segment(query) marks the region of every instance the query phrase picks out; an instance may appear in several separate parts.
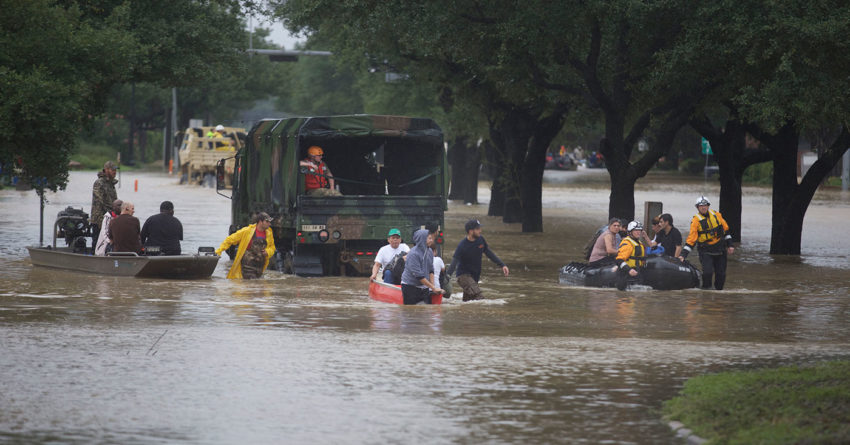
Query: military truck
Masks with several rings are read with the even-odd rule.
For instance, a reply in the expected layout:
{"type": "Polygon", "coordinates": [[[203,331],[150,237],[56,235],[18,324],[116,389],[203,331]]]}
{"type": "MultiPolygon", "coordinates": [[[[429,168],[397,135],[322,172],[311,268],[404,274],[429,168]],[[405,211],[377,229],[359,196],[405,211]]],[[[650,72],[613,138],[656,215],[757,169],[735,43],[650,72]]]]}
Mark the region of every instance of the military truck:
{"type": "MultiPolygon", "coordinates": [[[[442,131],[432,119],[376,115],[345,115],[345,116],[268,119],[258,122],[249,132],[245,147],[237,152],[232,193],[232,223],[229,229],[230,234],[251,223],[258,212],[267,212],[274,220],[272,224],[278,253],[273,263],[279,270],[304,276],[369,274],[377,251],[385,243],[390,228],[401,229],[403,240],[410,242],[415,231],[430,223],[438,226],[437,244],[442,245],[444,213],[447,207],[447,164],[442,131]],[[308,148],[315,145],[324,150],[324,162],[328,165],[343,196],[318,197],[305,194],[305,171],[298,162],[306,157],[308,148]]],[[[220,178],[226,172],[223,159],[216,170],[220,178]]]]}
{"type": "Polygon", "coordinates": [[[211,138],[206,135],[216,127],[208,126],[188,127],[182,134],[180,147],[178,153],[181,178],[181,183],[203,184],[206,178],[214,179],[218,161],[223,158],[231,158],[224,164],[227,173],[224,177],[226,187],[230,187],[235,164],[234,157],[237,151],[244,146],[247,131],[243,128],[233,127],[224,127],[224,138],[211,138]]]}

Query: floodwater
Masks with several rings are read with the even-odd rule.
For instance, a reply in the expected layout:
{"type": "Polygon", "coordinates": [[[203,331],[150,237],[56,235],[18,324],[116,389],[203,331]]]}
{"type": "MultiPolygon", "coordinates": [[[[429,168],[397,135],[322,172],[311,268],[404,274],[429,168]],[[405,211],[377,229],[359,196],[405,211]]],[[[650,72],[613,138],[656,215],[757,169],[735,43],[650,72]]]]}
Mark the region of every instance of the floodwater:
{"type": "MultiPolygon", "coordinates": [[[[545,233],[522,234],[519,227],[486,216],[487,187],[480,188],[481,206],[451,205],[446,217],[448,251],[460,240],[462,223],[471,216],[482,218],[485,238],[512,270],[509,279],[488,263],[481,285],[488,299],[462,304],[456,296],[443,306],[399,307],[369,300],[366,278],[302,278],[270,272],[262,281],[226,281],[227,260],[222,260],[211,280],[167,281],[82,275],[31,266],[25,246],[38,244],[38,200],[35,192],[0,191],[0,441],[39,443],[625,443],[681,443],[660,418],[661,402],[674,396],[687,378],[710,372],[850,357],[850,246],[846,231],[850,194],[825,190],[816,195],[806,219],[802,256],[790,258],[767,256],[770,228],[770,192],[764,189],[745,189],[743,245],[731,258],[725,291],[615,291],[558,285],[558,267],[579,257],[584,241],[606,220],[608,188],[604,171],[547,172],[544,194],[545,233]]],[[[175,178],[153,173],[124,173],[118,196],[134,202],[140,219],[157,212],[160,200],[172,200],[185,229],[184,251],[218,245],[228,232],[229,201],[208,188],[177,186],[175,178]]],[[[661,201],[680,227],[687,227],[695,197],[704,191],[716,203],[717,185],[658,177],[639,183],[635,202],[661,201]]],[[[57,212],[69,205],[89,209],[94,172],[73,172],[68,190],[49,195],[44,224],[51,228],[57,212]]]]}

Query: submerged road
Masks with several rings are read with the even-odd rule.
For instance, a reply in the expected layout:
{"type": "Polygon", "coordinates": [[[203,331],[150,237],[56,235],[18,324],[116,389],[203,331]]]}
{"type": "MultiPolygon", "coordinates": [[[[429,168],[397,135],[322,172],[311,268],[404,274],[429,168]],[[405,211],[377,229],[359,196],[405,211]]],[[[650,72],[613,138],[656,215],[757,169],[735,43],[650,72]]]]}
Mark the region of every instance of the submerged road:
{"type": "MultiPolygon", "coordinates": [[[[485,269],[481,286],[488,299],[464,304],[457,297],[440,307],[400,307],[368,300],[366,277],[301,278],[272,272],[259,281],[226,281],[226,257],[210,280],[176,281],[104,277],[31,267],[25,246],[38,244],[38,199],[34,192],[0,191],[0,441],[79,443],[377,443],[681,443],[657,414],[663,401],[675,395],[686,378],[709,372],[850,357],[850,241],[842,235],[850,205],[850,194],[828,190],[817,193],[806,218],[801,257],[767,256],[770,231],[770,191],[763,189],[745,189],[743,245],[731,258],[725,291],[615,291],[558,285],[558,267],[579,258],[584,241],[606,220],[608,188],[604,172],[547,172],[544,199],[545,233],[527,234],[486,215],[489,191],[482,186],[479,206],[451,205],[446,217],[447,263],[467,218],[480,217],[488,243],[511,268],[511,277],[503,278],[492,263],[485,269]]],[[[124,173],[118,197],[132,201],[141,220],[158,211],[159,201],[170,199],[185,228],[184,251],[218,245],[228,232],[229,202],[208,188],[178,186],[174,177],[150,173],[124,173]]],[[[639,182],[635,202],[662,201],[678,227],[687,228],[696,195],[705,192],[716,201],[717,185],[658,177],[639,182]]],[[[94,172],[72,172],[68,190],[50,195],[44,221],[50,228],[57,212],[69,205],[89,210],[94,172]]]]}

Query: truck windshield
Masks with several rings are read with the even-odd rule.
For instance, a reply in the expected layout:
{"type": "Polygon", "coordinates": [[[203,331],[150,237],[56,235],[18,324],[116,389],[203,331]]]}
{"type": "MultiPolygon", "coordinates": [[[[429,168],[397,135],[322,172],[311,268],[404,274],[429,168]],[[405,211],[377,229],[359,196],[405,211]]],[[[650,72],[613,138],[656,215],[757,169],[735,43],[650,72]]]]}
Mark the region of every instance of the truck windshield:
{"type": "Polygon", "coordinates": [[[443,175],[442,168],[443,147],[438,145],[407,141],[402,138],[391,138],[381,137],[338,140],[305,140],[300,146],[305,147],[301,157],[306,157],[306,147],[313,145],[321,146],[324,152],[323,160],[332,172],[343,195],[378,195],[429,196],[440,195],[443,175]]]}

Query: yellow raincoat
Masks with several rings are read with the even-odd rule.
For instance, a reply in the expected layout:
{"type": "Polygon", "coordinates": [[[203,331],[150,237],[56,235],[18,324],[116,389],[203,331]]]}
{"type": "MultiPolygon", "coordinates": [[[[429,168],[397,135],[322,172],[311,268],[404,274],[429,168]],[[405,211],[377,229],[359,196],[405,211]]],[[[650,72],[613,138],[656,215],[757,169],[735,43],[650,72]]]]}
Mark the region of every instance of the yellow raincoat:
{"type": "MultiPolygon", "coordinates": [[[[226,238],[215,252],[219,255],[232,245],[238,244],[238,250],[235,258],[227,276],[228,279],[242,279],[241,260],[256,230],[256,224],[252,224],[235,232],[226,238]]],[[[270,228],[265,231],[267,244],[266,251],[267,255],[263,267],[263,272],[268,265],[270,259],[276,251],[273,236],[273,230],[270,228]]]]}

